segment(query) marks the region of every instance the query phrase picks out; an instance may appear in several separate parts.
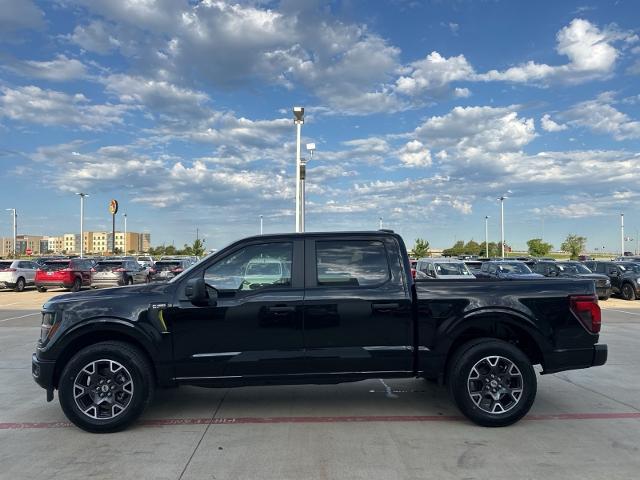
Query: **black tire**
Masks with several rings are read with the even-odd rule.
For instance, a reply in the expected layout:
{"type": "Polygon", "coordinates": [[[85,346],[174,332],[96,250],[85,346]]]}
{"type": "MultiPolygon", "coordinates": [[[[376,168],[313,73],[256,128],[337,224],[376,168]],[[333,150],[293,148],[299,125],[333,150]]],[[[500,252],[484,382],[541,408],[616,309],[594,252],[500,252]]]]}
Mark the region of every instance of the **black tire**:
{"type": "Polygon", "coordinates": [[[465,416],[478,425],[490,427],[499,427],[511,425],[526,415],[534,402],[537,390],[537,382],[536,375],[530,360],[522,351],[513,345],[501,340],[487,338],[472,341],[460,347],[455,353],[449,365],[448,378],[449,391],[456,405],[465,416]],[[489,367],[492,358],[497,364],[485,371],[484,367],[489,367]],[[492,397],[492,386],[494,395],[498,396],[498,401],[492,397]],[[508,378],[506,372],[505,367],[509,372],[508,378]],[[471,378],[478,374],[477,378],[471,378]],[[498,405],[502,411],[498,411],[498,405]]]}
{"type": "MultiPolygon", "coordinates": [[[[96,433],[109,433],[123,430],[137,419],[152,400],[155,386],[153,371],[145,355],[136,347],[128,343],[113,341],[107,341],[95,344],[83,349],[71,358],[64,368],[60,378],[58,395],[60,404],[67,418],[77,426],[86,431],[96,433]],[[74,399],[74,391],[83,391],[74,386],[77,377],[85,374],[85,368],[95,362],[99,365],[106,361],[115,362],[125,368],[101,376],[99,368],[93,369],[98,374],[88,376],[89,382],[82,381],[81,384],[89,383],[94,384],[86,390],[92,390],[95,385],[97,391],[103,392],[99,378],[106,378],[110,375],[116,375],[120,372],[127,372],[126,383],[131,385],[131,393],[120,392],[128,395],[125,408],[114,414],[114,407],[95,405],[87,394],[74,399]],[[88,411],[92,410],[94,415],[84,412],[80,406],[85,399],[88,403],[88,411]],[[104,411],[110,407],[111,413],[104,411]]],[[[115,398],[119,392],[115,392],[111,405],[115,405],[115,398]]],[[[116,377],[113,382],[119,381],[116,377]]]]}
{"type": "Polygon", "coordinates": [[[621,295],[623,299],[630,301],[632,301],[636,299],[636,293],[634,288],[632,284],[628,283],[624,283],[621,290],[621,295]]]}
{"type": "Polygon", "coordinates": [[[75,279],[71,288],[70,289],[71,292],[77,292],[81,290],[82,286],[82,280],[79,278],[75,278],[75,279]]]}
{"type": "Polygon", "coordinates": [[[36,287],[38,292],[43,293],[47,291],[46,287],[38,286],[36,287]]]}
{"type": "Polygon", "coordinates": [[[25,279],[21,277],[19,277],[14,288],[14,291],[19,292],[20,292],[24,291],[26,283],[25,284],[25,279]]]}

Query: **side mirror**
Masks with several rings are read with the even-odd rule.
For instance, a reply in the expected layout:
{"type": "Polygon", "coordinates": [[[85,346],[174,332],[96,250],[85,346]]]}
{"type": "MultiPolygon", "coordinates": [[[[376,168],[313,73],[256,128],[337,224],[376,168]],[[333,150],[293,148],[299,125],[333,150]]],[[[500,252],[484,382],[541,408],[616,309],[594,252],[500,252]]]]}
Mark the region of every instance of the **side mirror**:
{"type": "Polygon", "coordinates": [[[215,292],[211,295],[209,293],[203,277],[197,277],[188,280],[185,289],[185,295],[192,304],[198,306],[206,306],[215,305],[217,296],[215,292]]]}

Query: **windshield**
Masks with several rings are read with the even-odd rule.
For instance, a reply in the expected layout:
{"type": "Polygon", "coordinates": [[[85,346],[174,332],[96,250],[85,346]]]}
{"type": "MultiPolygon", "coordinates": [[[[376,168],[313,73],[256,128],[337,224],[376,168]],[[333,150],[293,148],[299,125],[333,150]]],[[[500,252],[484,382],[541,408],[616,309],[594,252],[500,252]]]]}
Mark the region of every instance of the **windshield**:
{"type": "Polygon", "coordinates": [[[618,267],[622,270],[627,272],[640,273],[640,264],[626,262],[623,264],[618,264],[618,267]]]}
{"type": "Polygon", "coordinates": [[[564,263],[566,264],[557,263],[558,268],[561,272],[573,274],[589,274],[593,272],[587,268],[587,267],[581,264],[577,263],[564,263]]]}
{"type": "Polygon", "coordinates": [[[122,262],[99,262],[98,264],[94,266],[94,270],[98,272],[108,272],[113,271],[120,268],[124,268],[122,262]]]}
{"type": "Polygon", "coordinates": [[[270,262],[272,263],[251,263],[247,266],[246,275],[281,275],[282,271],[280,263],[270,262]]]}
{"type": "Polygon", "coordinates": [[[434,266],[436,272],[438,276],[447,276],[449,275],[454,276],[459,276],[466,275],[470,276],[471,274],[465,264],[461,263],[435,263],[434,266]]]}
{"type": "Polygon", "coordinates": [[[47,271],[59,271],[70,267],[70,262],[46,262],[42,265],[41,269],[47,271]]]}
{"type": "Polygon", "coordinates": [[[181,262],[177,261],[159,261],[161,262],[156,262],[155,266],[155,270],[158,271],[167,271],[174,270],[181,267],[181,262]]]}
{"type": "Polygon", "coordinates": [[[533,272],[524,264],[522,263],[502,263],[498,265],[498,271],[502,273],[525,274],[529,274],[533,272]]]}

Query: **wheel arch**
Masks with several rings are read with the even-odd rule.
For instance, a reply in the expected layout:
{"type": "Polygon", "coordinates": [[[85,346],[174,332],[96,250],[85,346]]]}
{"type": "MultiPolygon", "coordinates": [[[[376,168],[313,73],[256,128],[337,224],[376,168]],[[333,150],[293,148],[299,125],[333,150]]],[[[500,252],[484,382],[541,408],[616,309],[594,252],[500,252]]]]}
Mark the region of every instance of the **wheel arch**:
{"type": "Polygon", "coordinates": [[[148,340],[130,326],[126,326],[125,322],[106,319],[97,319],[92,322],[68,333],[70,337],[60,349],[56,359],[53,378],[53,388],[58,388],[60,376],[65,366],[76,353],[88,346],[107,341],[116,341],[129,344],[137,348],[147,359],[154,375],[154,383],[158,382],[158,375],[156,364],[157,355],[148,340]]]}
{"type": "Polygon", "coordinates": [[[467,316],[457,323],[457,327],[446,334],[447,341],[444,347],[440,352],[444,361],[442,367],[442,374],[446,374],[456,350],[466,343],[476,339],[482,338],[503,340],[516,346],[527,356],[533,365],[540,364],[544,366],[545,360],[546,340],[530,319],[514,312],[496,310],[491,312],[481,312],[467,316]]]}

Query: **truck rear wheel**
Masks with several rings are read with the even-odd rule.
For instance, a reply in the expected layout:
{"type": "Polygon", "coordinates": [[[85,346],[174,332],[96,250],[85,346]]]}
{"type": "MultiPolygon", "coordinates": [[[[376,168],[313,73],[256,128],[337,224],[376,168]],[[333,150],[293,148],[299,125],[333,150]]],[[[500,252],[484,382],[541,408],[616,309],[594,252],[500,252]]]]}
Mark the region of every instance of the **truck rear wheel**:
{"type": "Polygon", "coordinates": [[[478,425],[492,427],[508,426],[520,420],[530,409],[535,399],[537,388],[536,375],[530,360],[522,351],[513,345],[504,341],[495,339],[485,339],[481,341],[476,340],[468,343],[459,348],[452,359],[448,375],[449,390],[454,401],[464,415],[478,425]]]}
{"type": "Polygon", "coordinates": [[[622,292],[622,297],[626,300],[631,301],[636,299],[636,294],[633,286],[629,283],[625,283],[622,287],[621,294],[622,292]]]}
{"type": "Polygon", "coordinates": [[[154,390],[154,377],[152,369],[143,353],[133,346],[124,342],[109,341],[100,343],[84,348],[69,360],[62,373],[59,383],[59,400],[62,408],[68,419],[81,429],[96,433],[105,433],[123,430],[138,418],[151,401],[154,390]]]}

